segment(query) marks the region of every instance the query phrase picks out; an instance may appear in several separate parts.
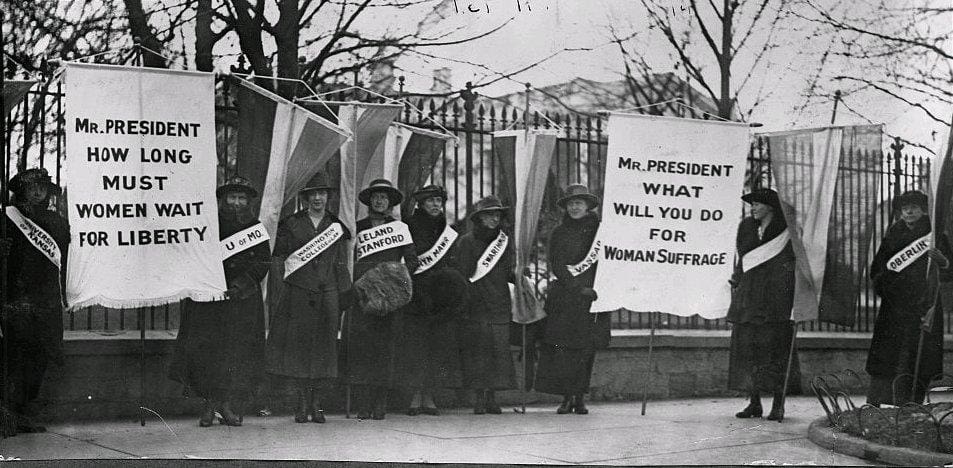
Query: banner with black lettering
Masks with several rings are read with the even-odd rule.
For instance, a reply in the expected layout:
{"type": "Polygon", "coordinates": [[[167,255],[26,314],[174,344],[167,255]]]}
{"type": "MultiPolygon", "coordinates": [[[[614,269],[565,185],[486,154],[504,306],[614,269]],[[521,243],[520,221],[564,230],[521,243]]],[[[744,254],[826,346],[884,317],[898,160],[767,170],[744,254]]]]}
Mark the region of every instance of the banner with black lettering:
{"type": "Polygon", "coordinates": [[[225,285],[215,196],[217,156],[215,148],[214,75],[209,73],[174,71],[145,68],[68,63],[65,72],[66,137],[65,184],[68,191],[68,211],[71,233],[67,277],[67,301],[73,309],[97,304],[113,308],[132,308],[165,304],[187,298],[200,302],[224,298],[225,285]]]}
{"type": "Polygon", "coordinates": [[[681,316],[724,317],[730,304],[730,289],[728,281],[732,274],[737,226],[741,216],[743,183],[750,138],[748,124],[653,116],[612,113],[607,124],[609,135],[601,225],[597,237],[602,246],[594,286],[599,298],[593,303],[592,312],[612,311],[622,308],[634,311],[658,311],[681,316]]]}

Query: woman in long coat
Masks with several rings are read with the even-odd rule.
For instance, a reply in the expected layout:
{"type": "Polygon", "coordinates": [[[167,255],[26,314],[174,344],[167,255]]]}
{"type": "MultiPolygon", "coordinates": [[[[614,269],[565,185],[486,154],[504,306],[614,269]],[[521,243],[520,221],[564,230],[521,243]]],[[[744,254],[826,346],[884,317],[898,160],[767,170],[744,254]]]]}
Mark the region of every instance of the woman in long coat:
{"type": "Polygon", "coordinates": [[[592,288],[597,265],[594,257],[589,256],[599,225],[599,218],[591,210],[600,204],[598,198],[590,193],[586,186],[575,184],[567,187],[567,195],[556,202],[567,211],[561,224],[555,228],[550,238],[548,264],[551,271],[557,278],[548,288],[541,354],[535,387],[537,391],[563,395],[563,401],[557,410],[557,414],[588,414],[583,395],[588,392],[596,350],[608,347],[610,336],[610,323],[608,314],[590,314],[591,303],[598,296],[592,288]]]}
{"type": "MultiPolygon", "coordinates": [[[[205,409],[200,419],[200,427],[211,427],[216,410],[220,414],[222,424],[241,426],[243,409],[235,403],[247,400],[254,390],[261,374],[262,358],[265,342],[264,314],[260,282],[268,272],[271,256],[268,242],[262,242],[228,257],[223,261],[228,297],[225,301],[205,302],[184,301],[174,357],[170,370],[170,378],[185,384],[186,392],[205,398],[205,409]]],[[[218,189],[220,238],[223,239],[260,223],[253,217],[249,204],[250,199],[257,197],[257,192],[244,177],[235,176],[218,189]]]]}
{"type": "MultiPolygon", "coordinates": [[[[402,311],[394,310],[382,316],[356,304],[349,311],[347,339],[347,377],[357,403],[359,419],[371,418],[378,420],[385,418],[389,389],[395,385],[395,359],[396,349],[395,332],[399,327],[402,311]]],[[[363,233],[379,226],[396,221],[390,214],[392,208],[402,201],[403,195],[387,180],[377,179],[359,193],[359,200],[368,207],[368,216],[357,223],[358,252],[362,248],[360,244],[363,233]]],[[[409,273],[417,269],[417,255],[411,239],[406,240],[410,242],[363,256],[355,255],[354,275],[355,291],[358,292],[361,278],[385,263],[399,263],[402,258],[409,273]]],[[[410,285],[406,285],[409,303],[410,285]]],[[[380,278],[387,282],[395,279],[380,278]]],[[[375,298],[385,301],[389,298],[375,298]]]]}
{"type": "Polygon", "coordinates": [[[347,263],[349,231],[326,207],[329,193],[332,189],[323,173],[319,173],[300,194],[306,200],[308,208],[280,221],[275,244],[274,257],[285,264],[285,269],[296,268],[289,274],[286,270],[276,307],[272,312],[271,327],[267,345],[267,371],[287,386],[294,387],[297,395],[297,404],[294,420],[299,423],[307,422],[324,423],[325,419],[321,405],[321,393],[331,387],[338,374],[338,360],[337,337],[340,324],[342,295],[346,295],[351,286],[347,263]],[[294,260],[299,256],[287,258],[320,235],[332,235],[337,238],[318,255],[302,265],[294,260]]]}
{"type": "Polygon", "coordinates": [[[771,189],[759,189],[742,197],[751,207],[751,216],[740,223],[737,236],[737,250],[740,261],[736,263],[732,279],[733,293],[727,319],[732,325],[729,366],[729,388],[749,392],[750,404],[735,416],[739,418],[762,417],[761,392],[773,393],[772,409],[767,419],[780,421],[784,414],[782,390],[793,331],[791,317],[794,295],[795,275],[795,257],[786,233],[787,227],[777,194],[771,189]]]}
{"type": "Polygon", "coordinates": [[[470,286],[459,328],[463,355],[464,385],[475,392],[474,414],[501,414],[501,409],[495,398],[495,391],[516,388],[515,371],[509,347],[509,328],[512,312],[512,305],[508,283],[515,282],[515,254],[512,242],[506,242],[504,249],[494,255],[499,258],[489,271],[489,255],[492,248],[502,246],[502,218],[507,210],[497,197],[491,195],[477,202],[474,212],[469,216],[474,228],[459,239],[458,265],[464,277],[469,279],[470,286]]]}
{"type": "MultiPolygon", "coordinates": [[[[943,315],[942,308],[933,314],[929,332],[924,335],[916,392],[911,398],[910,394],[922,324],[928,310],[934,305],[935,291],[931,289],[927,273],[929,263],[940,268],[948,267],[947,258],[935,248],[927,248],[921,241],[931,234],[931,224],[927,214],[927,196],[919,191],[910,191],[901,195],[894,205],[900,212],[900,220],[889,227],[872,263],[870,270],[875,290],[882,299],[865,368],[872,377],[867,402],[876,406],[886,403],[900,406],[908,402],[922,403],[926,386],[935,375],[942,373],[943,315]],[[901,261],[902,253],[908,251],[921,253],[907,261],[901,261]]],[[[948,247],[941,243],[943,249],[948,247]]]]}

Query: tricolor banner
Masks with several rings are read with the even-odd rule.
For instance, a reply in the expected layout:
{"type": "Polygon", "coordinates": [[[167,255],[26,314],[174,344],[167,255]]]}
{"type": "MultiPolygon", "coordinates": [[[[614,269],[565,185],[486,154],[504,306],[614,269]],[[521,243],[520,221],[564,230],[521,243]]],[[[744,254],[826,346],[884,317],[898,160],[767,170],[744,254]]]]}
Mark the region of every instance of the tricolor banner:
{"type": "Polygon", "coordinates": [[[11,110],[23,100],[36,81],[26,80],[5,80],[3,84],[3,110],[4,114],[8,114],[11,110]]]}

